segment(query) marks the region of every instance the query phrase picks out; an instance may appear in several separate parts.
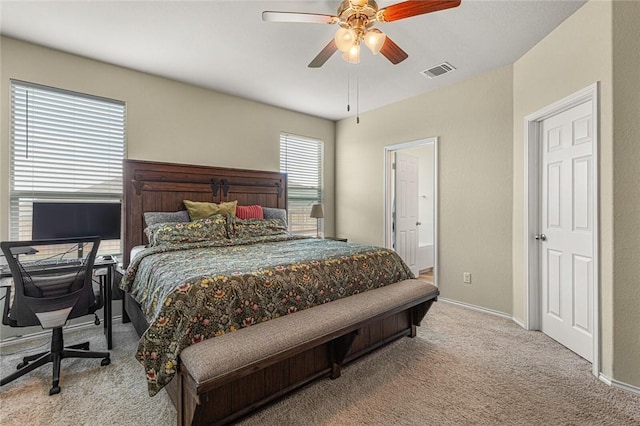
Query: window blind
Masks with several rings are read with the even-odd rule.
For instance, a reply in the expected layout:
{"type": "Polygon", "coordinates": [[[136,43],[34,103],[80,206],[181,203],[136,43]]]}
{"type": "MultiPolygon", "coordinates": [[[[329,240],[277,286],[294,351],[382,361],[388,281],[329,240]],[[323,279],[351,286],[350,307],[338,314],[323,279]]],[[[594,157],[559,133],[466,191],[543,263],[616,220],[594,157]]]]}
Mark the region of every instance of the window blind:
{"type": "MultiPolygon", "coordinates": [[[[20,81],[11,80],[11,126],[10,131],[11,149],[10,172],[10,238],[18,240],[31,240],[32,202],[37,201],[120,201],[122,197],[122,165],[125,152],[125,106],[123,102],[20,81]]],[[[101,253],[106,248],[101,243],[101,253]]]]}
{"type": "MultiPolygon", "coordinates": [[[[318,223],[316,218],[310,218],[311,206],[316,203],[323,203],[323,173],[323,141],[284,133],[280,137],[280,171],[287,173],[288,183],[288,216],[289,230],[294,233],[308,235],[316,235],[318,223]]],[[[320,226],[322,230],[323,219],[320,219],[320,226]]]]}

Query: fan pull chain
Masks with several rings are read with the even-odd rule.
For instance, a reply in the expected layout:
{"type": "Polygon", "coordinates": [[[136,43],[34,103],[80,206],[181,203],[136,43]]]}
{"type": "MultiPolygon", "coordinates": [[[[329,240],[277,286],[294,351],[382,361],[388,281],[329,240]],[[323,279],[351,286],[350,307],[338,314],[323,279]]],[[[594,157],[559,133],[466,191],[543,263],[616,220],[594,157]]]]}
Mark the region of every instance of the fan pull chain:
{"type": "Polygon", "coordinates": [[[347,112],[351,111],[350,110],[350,72],[348,73],[347,84],[347,112]]]}
{"type": "Polygon", "coordinates": [[[359,124],[360,122],[359,111],[359,71],[358,69],[356,76],[356,124],[359,124]]]}

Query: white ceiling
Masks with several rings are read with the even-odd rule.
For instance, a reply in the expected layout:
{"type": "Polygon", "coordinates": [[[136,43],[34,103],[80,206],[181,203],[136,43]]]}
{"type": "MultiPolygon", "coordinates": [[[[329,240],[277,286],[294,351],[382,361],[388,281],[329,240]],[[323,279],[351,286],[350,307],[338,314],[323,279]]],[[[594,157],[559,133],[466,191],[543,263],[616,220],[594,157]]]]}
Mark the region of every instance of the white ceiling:
{"type": "MultiPolygon", "coordinates": [[[[337,53],[320,69],[311,69],[306,66],[331,39],[337,27],[324,24],[269,23],[261,21],[261,12],[267,10],[335,14],[340,1],[65,1],[2,1],[0,5],[0,32],[5,35],[103,61],[332,120],[354,116],[356,77],[359,77],[359,108],[361,112],[395,102],[463,80],[491,69],[511,64],[585,3],[581,0],[516,0],[502,1],[466,0],[457,8],[377,25],[409,54],[409,59],[394,66],[381,55],[374,56],[364,48],[359,65],[346,64],[337,53]],[[418,73],[446,61],[458,68],[455,72],[430,80],[418,73]],[[347,112],[347,81],[351,82],[351,112],[347,112]]],[[[383,7],[399,2],[379,0],[378,5],[383,7]]]]}

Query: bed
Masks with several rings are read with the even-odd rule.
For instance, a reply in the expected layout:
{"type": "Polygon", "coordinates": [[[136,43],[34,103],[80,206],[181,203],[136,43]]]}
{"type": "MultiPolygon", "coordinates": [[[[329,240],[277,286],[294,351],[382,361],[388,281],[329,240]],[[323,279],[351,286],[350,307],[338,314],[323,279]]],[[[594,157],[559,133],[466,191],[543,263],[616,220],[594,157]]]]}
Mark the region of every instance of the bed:
{"type": "MultiPolygon", "coordinates": [[[[389,250],[329,240],[293,236],[277,226],[277,221],[238,221],[228,214],[188,223],[199,233],[216,234],[226,229],[227,237],[180,240],[177,244],[150,247],[132,259],[128,259],[133,247],[148,244],[143,217],[144,212],[176,212],[184,209],[183,200],[220,203],[237,200],[239,205],[286,209],[287,189],[285,174],[270,172],[126,160],[124,170],[125,187],[124,210],[124,264],[130,265],[124,279],[123,320],[132,321],[141,339],[136,356],[144,366],[150,394],[166,389],[178,410],[178,424],[228,422],[322,375],[339,376],[339,367],[401,336],[414,336],[416,327],[437,296],[437,291],[424,291],[394,307],[366,316],[373,293],[390,284],[413,281],[411,273],[395,253],[389,250]],[[184,348],[205,348],[232,335],[235,340],[250,336],[244,329],[259,330],[259,323],[281,325],[294,334],[294,339],[268,357],[260,357],[218,378],[198,383],[180,357],[184,348]],[[339,307],[337,300],[346,299],[353,309],[365,312],[358,320],[343,327],[333,324],[330,332],[324,333],[319,306],[339,307]],[[318,337],[295,343],[296,321],[296,311],[305,311],[305,316],[312,319],[318,337]],[[261,391],[248,397],[247,386],[261,391]],[[369,301],[355,295],[369,291],[369,301]],[[367,306],[357,306],[358,299],[367,306]],[[163,286],[171,282],[170,290],[163,286]]],[[[254,337],[241,344],[250,345],[258,339],[254,337]]]]}

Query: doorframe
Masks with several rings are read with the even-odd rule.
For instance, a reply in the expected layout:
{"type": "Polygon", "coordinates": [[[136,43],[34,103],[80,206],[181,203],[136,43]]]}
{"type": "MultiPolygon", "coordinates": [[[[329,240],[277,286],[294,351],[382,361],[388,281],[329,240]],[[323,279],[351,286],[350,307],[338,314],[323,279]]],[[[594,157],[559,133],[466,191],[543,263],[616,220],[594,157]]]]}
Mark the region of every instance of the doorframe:
{"type": "Polygon", "coordinates": [[[392,168],[392,154],[396,151],[430,144],[434,145],[434,181],[433,195],[434,199],[433,216],[433,250],[434,254],[433,283],[437,288],[438,284],[438,202],[439,198],[438,193],[438,137],[429,137],[422,139],[390,145],[384,147],[384,155],[383,159],[384,163],[384,215],[385,227],[384,231],[385,247],[391,248],[391,243],[390,239],[391,231],[391,199],[392,189],[390,184],[392,168]]]}
{"type": "Polygon", "coordinates": [[[592,132],[593,184],[590,192],[593,199],[593,251],[594,255],[592,300],[593,304],[593,352],[592,373],[597,377],[600,372],[600,286],[599,217],[600,195],[599,170],[599,83],[597,82],[542,109],[529,115],[524,118],[524,176],[525,180],[524,195],[524,216],[525,229],[524,242],[526,301],[526,321],[525,325],[527,330],[541,330],[542,293],[540,279],[540,248],[534,236],[539,233],[540,183],[541,172],[540,163],[542,137],[541,126],[543,121],[588,101],[592,101],[592,132]]]}

